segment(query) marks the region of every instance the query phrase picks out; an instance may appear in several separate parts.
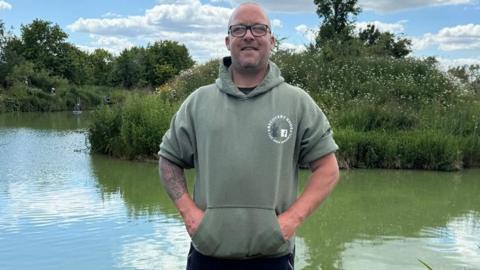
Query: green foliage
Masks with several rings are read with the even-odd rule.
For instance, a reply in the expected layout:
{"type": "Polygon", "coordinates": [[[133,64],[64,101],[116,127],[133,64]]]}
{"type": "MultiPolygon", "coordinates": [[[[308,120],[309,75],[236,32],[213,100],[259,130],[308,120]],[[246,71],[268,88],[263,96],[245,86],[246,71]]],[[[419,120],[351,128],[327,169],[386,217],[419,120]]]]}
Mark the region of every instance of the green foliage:
{"type": "Polygon", "coordinates": [[[358,15],[361,10],[357,5],[357,0],[314,0],[314,4],[317,5],[317,15],[323,20],[317,38],[317,44],[321,44],[326,41],[331,40],[345,40],[351,37],[353,27],[352,25],[353,21],[349,18],[352,16],[358,15]]]}
{"type": "Polygon", "coordinates": [[[170,120],[178,107],[178,105],[166,101],[157,95],[146,95],[142,96],[130,96],[122,107],[117,106],[112,108],[102,108],[96,111],[94,120],[89,130],[89,137],[93,152],[101,153],[129,159],[154,158],[158,151],[159,144],[170,123],[170,120]]]}
{"type": "Polygon", "coordinates": [[[89,128],[89,141],[93,152],[106,154],[116,156],[120,154],[119,152],[121,143],[120,137],[121,121],[121,116],[119,107],[111,107],[103,106],[95,111],[93,115],[93,119],[92,123],[89,128]]]}
{"type": "Polygon", "coordinates": [[[61,76],[65,75],[64,72],[68,67],[65,66],[63,59],[67,58],[67,53],[65,49],[67,34],[56,24],[52,25],[51,22],[36,19],[30,24],[21,26],[22,53],[21,54],[25,59],[35,64],[36,68],[50,70],[54,75],[61,76]]]}
{"type": "Polygon", "coordinates": [[[147,80],[151,86],[157,86],[164,83],[176,75],[180,73],[180,71],[192,67],[194,63],[189,54],[187,48],[183,45],[181,45],[174,41],[166,41],[156,42],[152,45],[147,46],[146,51],[147,57],[146,68],[147,80]]]}
{"type": "Polygon", "coordinates": [[[218,70],[219,60],[212,60],[206,63],[184,71],[170,81],[157,88],[157,91],[162,97],[172,101],[184,100],[188,95],[196,89],[202,86],[214,83],[218,75],[218,70]]]}
{"type": "Polygon", "coordinates": [[[120,134],[122,141],[123,155],[130,159],[144,155],[150,156],[155,156],[159,149],[159,144],[164,134],[167,130],[169,126],[171,117],[173,116],[175,107],[168,103],[163,101],[159,96],[147,96],[142,98],[136,97],[129,99],[126,103],[122,113],[122,124],[120,134]]]}
{"type": "Polygon", "coordinates": [[[392,132],[413,130],[420,126],[420,120],[416,112],[411,109],[402,107],[397,104],[374,105],[368,102],[360,102],[354,105],[351,105],[350,109],[338,111],[335,116],[333,126],[340,128],[345,128],[365,132],[379,130],[392,132]]]}
{"type": "Polygon", "coordinates": [[[448,74],[455,79],[457,83],[457,87],[464,89],[464,91],[476,94],[476,95],[480,96],[480,65],[473,65],[467,66],[468,65],[453,67],[448,70],[448,74]]]}
{"type": "Polygon", "coordinates": [[[326,61],[321,53],[310,52],[298,53],[283,51],[273,55],[273,60],[279,66],[286,81],[302,88],[311,94],[318,103],[331,110],[339,110],[344,107],[351,108],[358,102],[374,104],[381,104],[396,103],[400,106],[406,106],[410,108],[419,108],[425,105],[438,104],[446,104],[460,94],[446,75],[432,65],[423,61],[415,59],[395,59],[372,57],[360,57],[348,59],[338,59],[334,61],[326,61]]]}
{"type": "Polygon", "coordinates": [[[379,168],[402,169],[456,170],[463,168],[463,156],[464,152],[462,148],[461,139],[456,137],[444,134],[440,132],[431,130],[423,131],[399,132],[382,132],[378,131],[368,132],[359,132],[348,129],[336,131],[335,138],[341,149],[337,152],[340,165],[347,168],[379,168]]]}
{"type": "MultiPolygon", "coordinates": [[[[124,91],[107,87],[89,86],[74,86],[67,84],[63,84],[65,81],[60,79],[60,83],[54,83],[58,86],[53,93],[44,89],[26,85],[24,82],[15,82],[2,96],[0,100],[0,112],[7,112],[24,111],[22,112],[39,111],[46,112],[72,110],[76,103],[80,102],[82,110],[87,110],[92,109],[100,105],[105,103],[105,97],[110,96],[110,103],[116,104],[124,101],[127,93],[124,91]]],[[[56,77],[43,77],[49,82],[56,77]]],[[[41,77],[41,73],[36,75],[41,77]]]]}
{"type": "Polygon", "coordinates": [[[183,70],[191,67],[194,63],[186,47],[174,41],[158,41],[146,47],[133,47],[125,50],[117,57],[102,49],[97,49],[92,53],[88,53],[67,42],[68,35],[57,25],[47,21],[36,19],[32,23],[21,26],[21,36],[17,37],[5,29],[3,21],[0,21],[0,87],[7,89],[21,81],[31,88],[38,88],[48,91],[53,87],[57,88],[60,80],[62,85],[66,84],[79,86],[86,85],[118,86],[131,89],[147,88],[151,89],[164,83],[183,70]]]}
{"type": "Polygon", "coordinates": [[[130,49],[126,49],[113,61],[113,72],[112,79],[115,84],[119,84],[126,88],[139,87],[145,87],[147,86],[154,87],[164,83],[176,75],[182,70],[193,66],[193,61],[190,57],[188,51],[184,45],[180,45],[176,42],[172,41],[162,41],[156,42],[152,45],[147,46],[147,48],[140,48],[134,47],[130,49]]]}
{"type": "Polygon", "coordinates": [[[132,47],[134,48],[123,50],[119,56],[115,59],[113,70],[113,82],[117,85],[121,85],[122,87],[129,88],[136,86],[144,87],[146,83],[145,82],[145,76],[143,76],[145,69],[145,53],[143,48],[132,47]]]}
{"type": "Polygon", "coordinates": [[[88,56],[88,60],[89,64],[92,68],[92,72],[91,76],[92,84],[97,85],[109,85],[113,66],[112,61],[113,63],[114,57],[108,51],[101,49],[96,49],[93,53],[88,56]]]}
{"type": "Polygon", "coordinates": [[[315,44],[310,46],[311,49],[321,52],[325,60],[332,60],[344,58],[349,58],[361,56],[378,56],[385,57],[402,58],[406,56],[411,52],[410,48],[412,44],[410,40],[405,38],[395,38],[394,34],[387,32],[381,32],[371,24],[357,34],[353,31],[355,27],[353,23],[355,18],[361,11],[357,0],[315,0],[314,2],[317,6],[317,14],[322,20],[320,27],[315,40],[315,44]]]}
{"type": "Polygon", "coordinates": [[[380,32],[373,24],[369,24],[366,28],[360,31],[358,35],[358,39],[362,41],[364,46],[365,46],[364,50],[366,55],[383,56],[388,56],[396,58],[401,58],[407,56],[411,51],[410,46],[412,45],[410,40],[403,38],[396,38],[392,33],[388,32],[380,32]]]}

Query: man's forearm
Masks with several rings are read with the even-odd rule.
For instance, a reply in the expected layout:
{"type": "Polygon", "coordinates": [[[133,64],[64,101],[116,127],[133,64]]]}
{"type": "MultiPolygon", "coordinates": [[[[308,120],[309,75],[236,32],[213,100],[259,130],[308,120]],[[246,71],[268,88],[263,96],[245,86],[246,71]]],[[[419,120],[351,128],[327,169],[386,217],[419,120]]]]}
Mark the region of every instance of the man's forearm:
{"type": "Polygon", "coordinates": [[[159,167],[162,183],[167,193],[174,203],[184,220],[188,232],[191,236],[196,230],[202,219],[204,214],[202,210],[198,208],[188,193],[186,181],[183,168],[182,168],[166,159],[160,156],[159,163],[159,167]]]}
{"type": "Polygon", "coordinates": [[[313,213],[316,208],[326,199],[333,189],[338,181],[339,175],[338,165],[334,154],[330,154],[319,160],[312,162],[311,166],[312,174],[301,196],[292,204],[288,210],[301,223],[309,216],[313,213]]]}
{"type": "Polygon", "coordinates": [[[326,199],[337,183],[339,174],[337,161],[334,154],[330,154],[314,162],[311,165],[312,174],[301,196],[283,213],[278,217],[281,228],[286,240],[294,234],[296,229],[301,225],[308,216],[312,214],[317,207],[326,199]]]}
{"type": "Polygon", "coordinates": [[[180,198],[183,194],[188,192],[183,168],[180,167],[174,163],[171,162],[167,159],[160,157],[159,162],[159,166],[162,183],[167,193],[171,199],[174,202],[180,198]]]}

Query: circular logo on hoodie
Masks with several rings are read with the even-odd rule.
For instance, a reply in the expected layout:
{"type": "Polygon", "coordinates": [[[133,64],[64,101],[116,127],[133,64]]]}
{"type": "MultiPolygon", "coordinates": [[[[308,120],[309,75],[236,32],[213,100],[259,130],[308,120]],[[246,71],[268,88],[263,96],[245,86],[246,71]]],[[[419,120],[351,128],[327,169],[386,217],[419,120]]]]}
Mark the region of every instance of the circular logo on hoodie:
{"type": "Polygon", "coordinates": [[[280,144],[282,144],[289,140],[293,132],[293,125],[290,119],[287,117],[283,115],[277,115],[270,120],[267,126],[267,133],[270,139],[274,142],[280,144]]]}

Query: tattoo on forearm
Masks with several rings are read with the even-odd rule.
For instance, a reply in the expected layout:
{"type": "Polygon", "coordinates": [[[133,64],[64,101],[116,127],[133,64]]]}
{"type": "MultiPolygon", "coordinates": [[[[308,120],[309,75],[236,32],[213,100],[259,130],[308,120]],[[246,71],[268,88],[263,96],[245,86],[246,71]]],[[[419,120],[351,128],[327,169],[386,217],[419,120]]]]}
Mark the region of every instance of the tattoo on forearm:
{"type": "Polygon", "coordinates": [[[182,168],[166,159],[161,157],[160,160],[160,169],[162,182],[170,198],[175,201],[183,195],[187,191],[186,180],[184,175],[183,168],[182,168]]]}

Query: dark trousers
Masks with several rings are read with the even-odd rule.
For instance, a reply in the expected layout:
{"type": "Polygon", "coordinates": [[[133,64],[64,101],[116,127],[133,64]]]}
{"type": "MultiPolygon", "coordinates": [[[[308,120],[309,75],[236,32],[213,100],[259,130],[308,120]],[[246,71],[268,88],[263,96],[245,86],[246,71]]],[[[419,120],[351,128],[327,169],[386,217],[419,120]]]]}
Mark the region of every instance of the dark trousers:
{"type": "Polygon", "coordinates": [[[191,245],[188,257],[187,266],[187,270],[294,270],[294,253],[288,254],[284,256],[273,258],[262,258],[242,260],[221,259],[207,256],[200,253],[191,245]]]}

